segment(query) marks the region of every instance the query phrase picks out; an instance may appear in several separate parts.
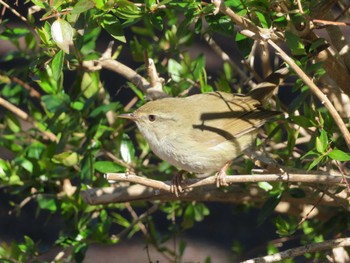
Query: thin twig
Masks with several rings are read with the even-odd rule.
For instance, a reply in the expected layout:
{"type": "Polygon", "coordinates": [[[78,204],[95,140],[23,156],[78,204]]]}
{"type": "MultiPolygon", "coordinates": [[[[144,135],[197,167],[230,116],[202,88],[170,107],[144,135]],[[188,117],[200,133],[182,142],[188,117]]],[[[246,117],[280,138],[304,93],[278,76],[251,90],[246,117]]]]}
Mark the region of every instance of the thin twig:
{"type": "Polygon", "coordinates": [[[158,210],[158,204],[154,204],[153,206],[148,209],[143,213],[135,219],[134,217],[134,220],[128,227],[124,229],[118,234],[114,236],[114,237],[118,239],[120,238],[130,231],[134,226],[140,222],[141,222],[145,219],[150,215],[152,214],[158,210]]]}
{"type": "Polygon", "coordinates": [[[24,17],[18,12],[10,6],[5,2],[1,0],[0,0],[0,4],[1,4],[7,8],[15,15],[21,19],[21,20],[27,24],[29,24],[27,19],[24,17]]]}
{"type": "Polygon", "coordinates": [[[288,64],[303,81],[319,99],[325,106],[328,110],[340,130],[349,149],[350,149],[350,134],[348,129],[339,114],[336,110],[331,102],[328,98],[314,83],[300,67],[296,64],[292,58],[287,55],[277,44],[270,39],[266,40],[270,45],[272,47],[276,50],[278,55],[288,64]]]}
{"type": "Polygon", "coordinates": [[[0,98],[0,105],[10,111],[23,120],[28,122],[30,123],[38,129],[50,140],[54,142],[57,142],[58,140],[57,136],[54,134],[50,132],[41,130],[32,118],[25,112],[16,106],[2,98],[1,96],[0,98]]]}
{"type": "Polygon", "coordinates": [[[11,81],[20,85],[25,89],[29,91],[29,95],[35,98],[39,99],[41,98],[41,94],[30,85],[26,83],[22,80],[14,76],[7,75],[7,73],[1,71],[0,73],[0,77],[2,74],[4,77],[9,79],[8,82],[10,82],[11,81]]]}
{"type": "Polygon", "coordinates": [[[141,231],[144,235],[147,235],[148,233],[147,229],[140,219],[138,215],[137,215],[135,211],[132,207],[129,202],[127,202],[123,204],[125,205],[125,206],[127,210],[128,210],[132,217],[134,221],[139,227],[141,231]]]}
{"type": "Polygon", "coordinates": [[[268,255],[263,257],[260,257],[244,261],[241,263],[262,263],[279,262],[284,259],[291,258],[302,255],[308,253],[314,253],[320,251],[327,250],[339,247],[346,247],[350,246],[350,237],[345,237],[347,238],[340,238],[332,240],[328,240],[323,242],[317,243],[307,244],[307,245],[294,248],[283,251],[272,255],[268,255]]]}
{"type": "Polygon", "coordinates": [[[310,215],[317,206],[321,201],[325,195],[324,191],[319,198],[319,200],[317,200],[316,204],[314,204],[307,214],[304,216],[298,224],[298,227],[304,223],[309,217],[310,215]]]}

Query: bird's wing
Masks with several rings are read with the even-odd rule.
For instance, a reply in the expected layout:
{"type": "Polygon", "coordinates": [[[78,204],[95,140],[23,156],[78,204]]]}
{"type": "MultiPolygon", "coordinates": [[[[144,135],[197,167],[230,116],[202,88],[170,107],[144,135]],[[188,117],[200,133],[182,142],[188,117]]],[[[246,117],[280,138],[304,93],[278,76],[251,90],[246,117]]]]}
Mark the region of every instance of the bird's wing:
{"type": "Polygon", "coordinates": [[[206,110],[198,116],[198,121],[193,126],[193,131],[191,134],[192,139],[204,142],[210,147],[217,145],[227,140],[235,140],[240,137],[255,130],[265,123],[266,119],[276,115],[277,112],[265,110],[260,107],[260,103],[256,100],[250,97],[224,93],[208,93],[217,96],[217,100],[211,100],[213,105],[209,108],[214,110],[206,110]]]}

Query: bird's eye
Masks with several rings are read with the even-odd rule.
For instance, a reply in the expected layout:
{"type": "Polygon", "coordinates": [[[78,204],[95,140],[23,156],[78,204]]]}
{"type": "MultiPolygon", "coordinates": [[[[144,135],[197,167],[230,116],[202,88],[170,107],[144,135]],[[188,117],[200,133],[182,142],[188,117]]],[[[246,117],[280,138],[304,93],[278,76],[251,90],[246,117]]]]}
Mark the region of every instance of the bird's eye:
{"type": "Polygon", "coordinates": [[[148,118],[150,122],[154,122],[156,120],[156,116],[152,114],[148,116],[148,118]]]}

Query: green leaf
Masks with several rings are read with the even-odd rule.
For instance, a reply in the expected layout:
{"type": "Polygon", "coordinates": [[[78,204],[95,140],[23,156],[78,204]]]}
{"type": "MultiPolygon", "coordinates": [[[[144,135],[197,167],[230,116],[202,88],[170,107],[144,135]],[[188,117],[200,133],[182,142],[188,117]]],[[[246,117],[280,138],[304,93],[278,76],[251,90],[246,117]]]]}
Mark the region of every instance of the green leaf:
{"type": "Polygon", "coordinates": [[[51,34],[52,38],[58,47],[64,51],[65,53],[69,54],[70,50],[70,48],[73,44],[73,38],[75,31],[72,27],[68,22],[64,20],[59,18],[51,25],[51,34]]]}
{"type": "Polygon", "coordinates": [[[292,121],[302,127],[308,128],[309,127],[313,127],[315,126],[310,119],[304,116],[292,116],[290,117],[292,121]]]}
{"type": "Polygon", "coordinates": [[[135,154],[135,149],[133,145],[131,140],[127,138],[121,141],[120,149],[120,153],[123,160],[127,163],[131,163],[134,158],[135,154]]]}
{"type": "Polygon", "coordinates": [[[90,184],[92,180],[93,176],[93,158],[94,158],[91,152],[91,150],[89,150],[83,158],[80,163],[80,172],[81,170],[80,176],[81,180],[86,184],[90,184]]]}
{"type": "Polygon", "coordinates": [[[90,114],[90,117],[95,117],[101,114],[105,114],[110,111],[112,111],[114,112],[121,108],[121,104],[118,102],[114,102],[106,105],[102,105],[93,110],[90,114]]]}
{"type": "Polygon", "coordinates": [[[288,192],[292,197],[297,198],[304,198],[306,195],[305,191],[303,189],[299,188],[290,188],[289,187],[288,192]]]}
{"type": "Polygon", "coordinates": [[[15,161],[16,164],[21,166],[22,167],[30,173],[34,172],[33,171],[33,164],[30,160],[20,157],[21,158],[17,158],[15,161]]]}
{"type": "Polygon", "coordinates": [[[51,60],[52,75],[55,81],[58,81],[62,73],[64,59],[64,55],[65,55],[63,51],[61,49],[54,57],[52,61],[51,60]]]}
{"type": "Polygon", "coordinates": [[[34,142],[30,144],[31,145],[26,149],[28,158],[30,158],[37,159],[37,160],[41,159],[43,154],[46,149],[46,147],[43,143],[39,142],[34,142]]]}
{"type": "Polygon", "coordinates": [[[350,154],[349,154],[338,149],[333,149],[332,151],[328,153],[328,155],[331,159],[339,161],[350,161],[350,154]]]}
{"type": "Polygon", "coordinates": [[[138,18],[142,17],[142,13],[140,8],[130,1],[124,0],[119,0],[118,3],[118,7],[114,11],[119,18],[127,20],[132,20],[135,22],[136,22],[138,18]]]}
{"type": "Polygon", "coordinates": [[[71,105],[72,108],[78,111],[81,111],[84,107],[84,103],[80,101],[74,101],[76,102],[72,102],[71,105]]]}
{"type": "Polygon", "coordinates": [[[320,136],[316,138],[316,149],[318,152],[323,154],[327,149],[328,147],[328,137],[326,131],[322,130],[320,136]]]}
{"type": "Polygon", "coordinates": [[[12,114],[8,112],[6,115],[5,120],[6,123],[9,128],[12,132],[17,133],[21,131],[21,126],[19,120],[12,114]]]}
{"type": "Polygon", "coordinates": [[[48,197],[40,194],[39,196],[38,194],[37,200],[40,208],[43,209],[50,210],[48,211],[55,212],[57,209],[56,202],[54,198],[52,197],[48,197]]]}
{"type": "Polygon", "coordinates": [[[291,32],[289,31],[287,31],[285,32],[286,42],[288,46],[291,50],[294,56],[295,55],[304,55],[306,54],[304,45],[300,38],[291,32]]]}
{"type": "Polygon", "coordinates": [[[98,92],[99,88],[99,72],[95,71],[96,72],[84,72],[81,83],[81,89],[83,93],[86,98],[90,98],[96,94],[98,92]]]}
{"type": "Polygon", "coordinates": [[[294,221],[290,220],[286,220],[281,217],[282,216],[277,216],[275,224],[276,224],[277,229],[277,233],[281,236],[289,236],[295,233],[296,229],[297,229],[297,225],[294,221]]]}
{"type": "Polygon", "coordinates": [[[258,218],[258,223],[261,224],[271,215],[275,208],[279,203],[282,197],[282,194],[280,193],[281,194],[273,195],[267,199],[259,213],[258,218]]]}
{"type": "Polygon", "coordinates": [[[79,156],[76,152],[68,151],[67,152],[63,152],[59,154],[54,155],[52,159],[51,160],[56,163],[61,164],[65,166],[70,167],[76,165],[79,161],[79,156]]]}
{"type": "Polygon", "coordinates": [[[94,163],[94,169],[102,173],[107,173],[120,172],[125,170],[125,168],[119,165],[114,162],[108,161],[98,161],[94,163]]]}
{"type": "Polygon", "coordinates": [[[42,96],[42,100],[47,110],[54,113],[60,110],[66,109],[69,105],[70,103],[70,99],[68,95],[66,94],[58,94],[56,95],[46,95],[42,96]]]}
{"type": "Polygon", "coordinates": [[[314,159],[310,165],[309,164],[308,170],[311,170],[312,169],[322,161],[324,157],[324,155],[321,155],[319,156],[315,159],[314,159]]]}
{"type": "Polygon", "coordinates": [[[273,189],[273,187],[270,183],[266,182],[258,182],[258,186],[267,192],[273,189]]]}
{"type": "Polygon", "coordinates": [[[118,213],[112,212],[111,214],[114,222],[126,228],[130,226],[130,222],[124,217],[118,213]]]}
{"type": "Polygon", "coordinates": [[[25,28],[22,28],[16,27],[14,28],[7,28],[3,31],[2,31],[0,35],[0,39],[2,39],[12,41],[12,40],[20,38],[25,36],[30,33],[30,30],[25,28]]]}
{"type": "Polygon", "coordinates": [[[85,12],[90,9],[94,7],[95,5],[94,1],[90,0],[79,0],[75,5],[71,13],[74,14],[79,14],[85,12]]]}
{"type": "Polygon", "coordinates": [[[124,43],[126,43],[126,38],[125,38],[123,29],[121,24],[118,18],[110,14],[106,14],[102,16],[101,26],[114,38],[124,43]]]}
{"type": "Polygon", "coordinates": [[[172,80],[176,82],[182,81],[181,80],[181,72],[183,68],[182,65],[175,60],[170,58],[168,62],[168,71],[170,75],[172,80]]]}

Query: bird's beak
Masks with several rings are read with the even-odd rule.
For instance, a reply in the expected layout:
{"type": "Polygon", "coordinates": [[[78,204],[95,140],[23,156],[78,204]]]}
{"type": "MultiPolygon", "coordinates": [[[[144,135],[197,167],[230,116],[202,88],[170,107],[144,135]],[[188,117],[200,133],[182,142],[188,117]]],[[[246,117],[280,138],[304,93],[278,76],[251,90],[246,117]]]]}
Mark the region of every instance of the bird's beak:
{"type": "Polygon", "coordinates": [[[136,120],[136,116],[132,113],[127,113],[129,114],[122,114],[118,115],[118,119],[119,118],[129,119],[134,121],[136,120]]]}

